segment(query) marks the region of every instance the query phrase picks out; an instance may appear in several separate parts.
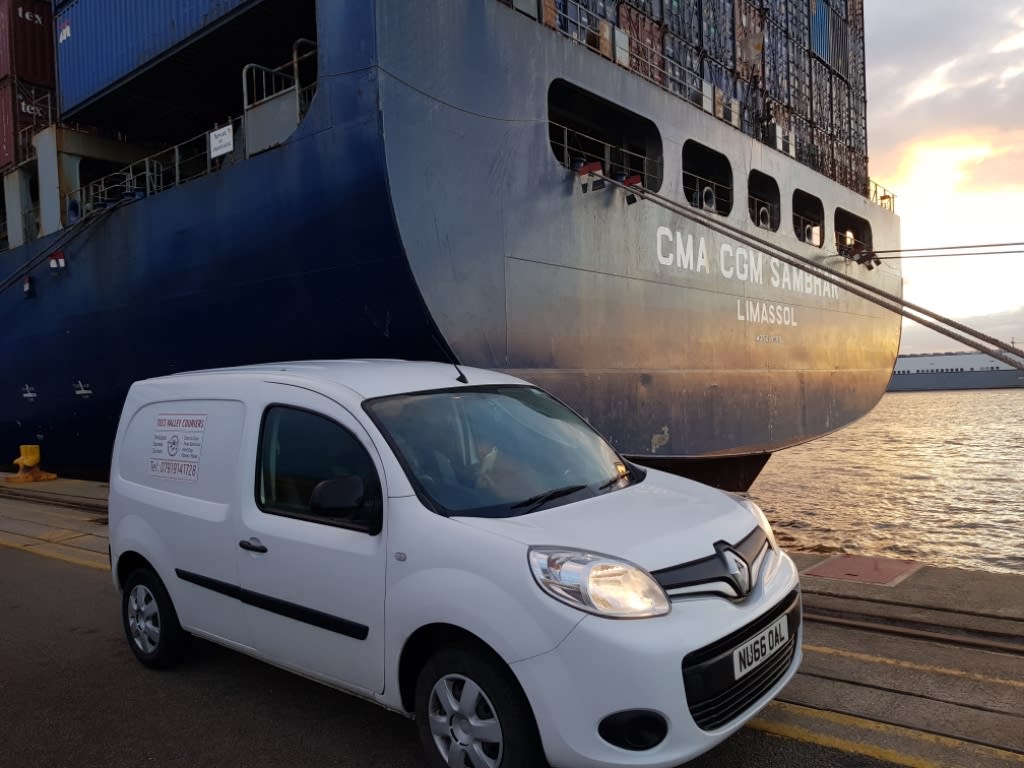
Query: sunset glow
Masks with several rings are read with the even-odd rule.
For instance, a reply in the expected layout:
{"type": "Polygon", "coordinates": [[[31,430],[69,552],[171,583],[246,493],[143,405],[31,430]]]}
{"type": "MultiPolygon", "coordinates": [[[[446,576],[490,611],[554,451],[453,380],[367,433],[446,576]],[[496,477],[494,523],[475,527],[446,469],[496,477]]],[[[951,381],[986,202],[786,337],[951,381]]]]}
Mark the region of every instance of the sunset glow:
{"type": "MultiPolygon", "coordinates": [[[[953,0],[911,0],[895,5],[882,0],[865,0],[866,21],[870,176],[896,193],[896,210],[901,220],[903,249],[1024,241],[1024,128],[1024,51],[1024,13],[1016,2],[995,1],[980,14],[953,0]]],[[[1019,315],[1019,331],[1009,326],[1010,333],[1024,338],[1024,254],[903,259],[906,299],[954,318],[1019,315]]]]}
{"type": "MultiPolygon", "coordinates": [[[[980,176],[986,166],[1006,160],[1020,164],[1014,156],[1024,149],[1024,131],[1016,136],[997,136],[987,139],[980,136],[960,135],[912,144],[903,152],[888,184],[897,191],[897,211],[901,217],[903,248],[911,249],[941,246],[1012,242],[1023,239],[1024,183],[987,183],[980,176]]],[[[907,299],[947,315],[965,317],[1015,309],[1024,302],[1024,256],[1017,254],[908,259],[903,260],[907,299]]]]}

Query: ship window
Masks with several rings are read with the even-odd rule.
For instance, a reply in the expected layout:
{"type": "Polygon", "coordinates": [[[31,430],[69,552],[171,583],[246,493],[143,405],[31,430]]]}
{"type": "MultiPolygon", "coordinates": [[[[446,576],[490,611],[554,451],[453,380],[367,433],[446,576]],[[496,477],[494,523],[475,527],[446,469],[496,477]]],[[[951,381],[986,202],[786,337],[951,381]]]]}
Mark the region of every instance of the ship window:
{"type": "Polygon", "coordinates": [[[778,231],[780,224],[780,193],[778,185],[773,178],[756,170],[751,170],[748,181],[748,205],[751,221],[761,228],[773,231],[778,231]]]}
{"type": "Polygon", "coordinates": [[[645,189],[655,192],[660,191],[663,175],[663,151],[660,133],[653,122],[563,80],[552,81],[548,94],[549,138],[551,148],[557,160],[567,168],[577,168],[586,163],[600,161],[603,173],[620,181],[638,174],[645,189]]]}
{"type": "Polygon", "coordinates": [[[870,251],[872,247],[872,238],[870,222],[841,208],[837,208],[835,214],[836,247],[839,254],[852,257],[859,253],[870,251]]]}
{"type": "Polygon", "coordinates": [[[793,192],[793,218],[794,230],[798,239],[809,244],[820,248],[823,243],[824,211],[820,198],[798,189],[793,192]]]}
{"type": "Polygon", "coordinates": [[[683,146],[683,186],[686,199],[692,207],[699,208],[725,216],[731,212],[733,203],[732,173],[728,158],[723,154],[689,139],[683,146]]]}

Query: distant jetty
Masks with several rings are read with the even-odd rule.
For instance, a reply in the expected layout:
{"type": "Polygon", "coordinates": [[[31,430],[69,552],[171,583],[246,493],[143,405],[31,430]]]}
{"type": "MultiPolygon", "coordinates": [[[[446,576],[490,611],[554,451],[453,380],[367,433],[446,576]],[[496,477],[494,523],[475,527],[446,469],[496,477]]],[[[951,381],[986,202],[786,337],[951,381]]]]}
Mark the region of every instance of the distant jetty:
{"type": "Polygon", "coordinates": [[[887,391],[969,390],[976,389],[1024,388],[1024,372],[982,353],[974,352],[949,352],[951,353],[900,355],[897,359],[887,391]]]}

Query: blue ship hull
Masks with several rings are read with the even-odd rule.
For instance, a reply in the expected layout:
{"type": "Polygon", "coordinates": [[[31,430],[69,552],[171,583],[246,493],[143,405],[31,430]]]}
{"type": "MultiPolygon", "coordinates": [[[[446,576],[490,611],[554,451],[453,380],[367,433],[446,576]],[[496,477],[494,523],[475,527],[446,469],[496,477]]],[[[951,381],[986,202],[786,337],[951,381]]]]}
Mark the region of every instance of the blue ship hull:
{"type": "MultiPolygon", "coordinates": [[[[18,443],[41,443],[45,468],[70,476],[104,479],[122,399],[132,380],[176,371],[265,361],[359,356],[446,360],[510,371],[551,389],[598,427],[626,454],[673,469],[682,458],[762,456],[839,428],[869,411],[887,388],[899,340],[900,319],[851,295],[823,296],[773,287],[768,278],[737,280],[730,240],[649,202],[627,207],[618,193],[584,195],[548,145],[547,91],[555,78],[571,81],[655,121],[666,138],[665,196],[683,200],[676,148],[693,135],[737,158],[760,156],[759,167],[871,220],[878,248],[899,240],[896,217],[748,137],[499,3],[465,0],[420,4],[352,1],[318,4],[319,73],[316,97],[297,131],[281,146],[155,196],[127,202],[96,219],[13,250],[4,256],[5,273],[60,245],[68,260],[67,272],[51,275],[45,264],[33,271],[35,295],[27,300],[17,286],[0,294],[0,318],[7,342],[0,377],[0,448],[16,456],[18,443]],[[673,264],[665,230],[706,240],[711,267],[696,274],[673,264]],[[752,308],[786,304],[793,322],[784,327],[750,320],[752,308]]],[[[732,224],[794,250],[792,232],[765,233],[747,222],[741,205],[732,224]]],[[[890,292],[900,293],[899,273],[880,269],[869,278],[890,292]]],[[[865,270],[849,262],[837,266],[867,280],[865,270]]],[[[743,487],[751,477],[722,483],[743,487]]]]}

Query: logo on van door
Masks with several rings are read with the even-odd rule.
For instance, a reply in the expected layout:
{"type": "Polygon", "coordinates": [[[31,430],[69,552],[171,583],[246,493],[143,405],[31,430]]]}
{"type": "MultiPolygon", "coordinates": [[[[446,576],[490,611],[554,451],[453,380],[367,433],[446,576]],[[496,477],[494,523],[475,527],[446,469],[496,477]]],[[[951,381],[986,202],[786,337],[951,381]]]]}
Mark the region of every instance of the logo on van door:
{"type": "Polygon", "coordinates": [[[194,414],[160,413],[157,417],[152,439],[151,454],[149,458],[151,475],[162,478],[192,482],[197,480],[199,471],[202,447],[206,429],[207,414],[194,414]]]}

